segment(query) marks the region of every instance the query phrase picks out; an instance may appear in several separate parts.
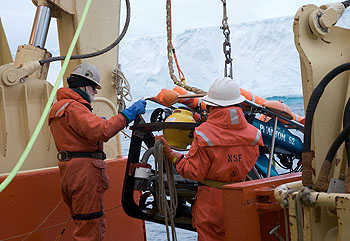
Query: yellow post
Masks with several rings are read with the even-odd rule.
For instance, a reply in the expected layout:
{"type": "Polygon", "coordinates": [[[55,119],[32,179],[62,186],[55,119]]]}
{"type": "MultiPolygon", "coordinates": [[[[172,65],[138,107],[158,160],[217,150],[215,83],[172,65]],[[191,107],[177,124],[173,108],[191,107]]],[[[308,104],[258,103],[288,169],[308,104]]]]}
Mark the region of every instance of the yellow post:
{"type": "Polygon", "coordinates": [[[0,66],[5,64],[12,63],[13,61],[11,54],[11,53],[7,40],[3,27],[1,20],[1,17],[0,20],[0,66]]]}

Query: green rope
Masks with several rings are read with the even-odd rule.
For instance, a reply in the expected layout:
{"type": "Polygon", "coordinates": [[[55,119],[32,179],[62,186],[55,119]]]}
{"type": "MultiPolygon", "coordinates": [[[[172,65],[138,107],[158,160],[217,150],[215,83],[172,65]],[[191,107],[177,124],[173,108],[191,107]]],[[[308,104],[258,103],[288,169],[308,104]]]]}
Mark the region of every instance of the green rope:
{"type": "Polygon", "coordinates": [[[84,22],[90,6],[92,0],[87,0],[83,13],[78,26],[63,64],[60,72],[54,86],[43,112],[34,132],[27,145],[16,165],[11,172],[6,178],[0,185],[0,194],[4,190],[17,174],[30,152],[39,134],[48,115],[51,106],[53,102],[55,97],[62,78],[68,65],[68,63],[73,52],[74,46],[75,46],[81,31],[84,22]]]}

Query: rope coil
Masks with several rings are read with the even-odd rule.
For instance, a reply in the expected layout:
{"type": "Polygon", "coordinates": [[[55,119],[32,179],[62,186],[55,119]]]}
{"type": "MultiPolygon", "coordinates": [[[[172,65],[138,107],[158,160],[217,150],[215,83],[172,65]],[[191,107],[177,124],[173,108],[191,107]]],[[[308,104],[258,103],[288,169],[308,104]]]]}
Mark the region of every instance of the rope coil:
{"type": "Polygon", "coordinates": [[[32,135],[24,150],[17,163],[10,173],[0,185],[0,193],[5,189],[17,174],[20,169],[28,156],[46,120],[49,111],[53,102],[58,89],[62,78],[67,68],[70,59],[77,59],[93,57],[107,52],[116,46],[122,39],[126,33],[129,25],[130,19],[130,4],[129,0],[125,0],[126,2],[127,11],[126,22],[121,34],[118,37],[111,45],[100,51],[88,54],[78,55],[72,55],[74,47],[77,42],[84,22],[91,4],[91,0],[87,0],[85,7],[76,31],[74,35],[69,48],[66,56],[62,56],[45,59],[38,62],[42,65],[50,62],[60,60],[64,60],[61,70],[55,83],[48,100],[46,104],[42,114],[32,135]]]}
{"type": "Polygon", "coordinates": [[[123,73],[119,67],[117,67],[117,68],[113,70],[113,74],[115,77],[115,87],[117,91],[117,99],[118,113],[119,113],[126,108],[125,100],[129,101],[133,101],[132,100],[130,84],[123,73]]]}
{"type": "Polygon", "coordinates": [[[170,220],[171,230],[172,230],[171,234],[172,240],[177,240],[174,219],[176,214],[176,210],[178,203],[177,194],[174,179],[173,167],[170,161],[167,160],[163,152],[163,144],[159,139],[154,146],[155,168],[155,176],[159,178],[156,179],[156,200],[159,213],[163,215],[164,217],[166,227],[167,239],[170,240],[169,227],[169,218],[170,220]],[[169,195],[170,199],[168,201],[165,184],[166,180],[167,182],[169,195]],[[166,179],[164,175],[164,171],[166,175],[166,179]]]}

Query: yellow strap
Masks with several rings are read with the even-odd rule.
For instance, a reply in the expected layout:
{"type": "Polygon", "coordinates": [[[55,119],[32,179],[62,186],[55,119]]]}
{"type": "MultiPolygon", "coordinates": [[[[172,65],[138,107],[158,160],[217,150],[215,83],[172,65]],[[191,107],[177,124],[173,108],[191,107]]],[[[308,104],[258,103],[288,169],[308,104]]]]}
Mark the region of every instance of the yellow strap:
{"type": "Polygon", "coordinates": [[[202,181],[200,182],[204,184],[204,185],[216,188],[223,189],[221,188],[225,185],[236,183],[234,182],[223,182],[217,181],[206,179],[205,179],[202,181]]]}
{"type": "Polygon", "coordinates": [[[170,161],[174,164],[175,164],[178,158],[176,157],[175,157],[170,161]]]}

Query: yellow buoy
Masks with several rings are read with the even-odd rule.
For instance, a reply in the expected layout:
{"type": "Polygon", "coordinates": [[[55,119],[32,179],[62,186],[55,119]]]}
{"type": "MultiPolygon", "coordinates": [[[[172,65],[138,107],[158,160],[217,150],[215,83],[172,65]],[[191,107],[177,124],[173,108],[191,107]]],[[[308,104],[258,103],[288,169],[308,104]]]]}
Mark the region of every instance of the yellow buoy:
{"type": "MultiPolygon", "coordinates": [[[[169,145],[175,148],[182,149],[186,149],[188,145],[192,143],[193,137],[193,130],[173,129],[167,128],[163,130],[163,132],[164,138],[168,141],[169,145]]],[[[178,122],[195,123],[192,112],[184,109],[177,109],[164,121],[167,122],[178,122]]]]}

